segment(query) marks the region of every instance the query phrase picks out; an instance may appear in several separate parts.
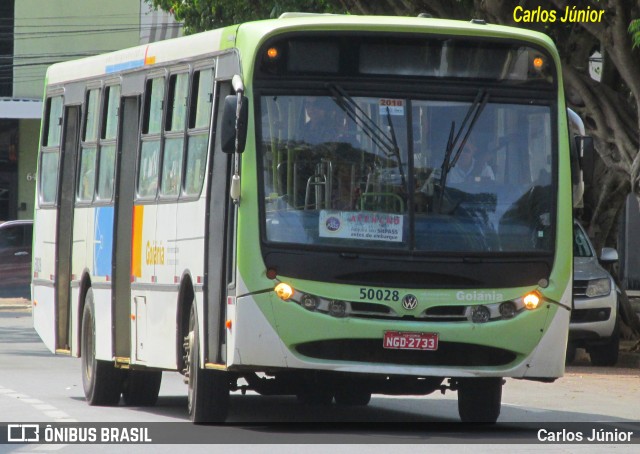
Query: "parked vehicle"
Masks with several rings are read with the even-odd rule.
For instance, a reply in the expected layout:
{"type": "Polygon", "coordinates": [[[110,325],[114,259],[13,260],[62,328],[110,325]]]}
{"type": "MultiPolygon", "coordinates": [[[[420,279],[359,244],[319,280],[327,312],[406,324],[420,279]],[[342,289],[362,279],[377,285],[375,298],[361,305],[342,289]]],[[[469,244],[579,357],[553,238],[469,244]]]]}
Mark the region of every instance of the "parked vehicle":
{"type": "Polygon", "coordinates": [[[612,276],[600,265],[614,263],[619,259],[616,249],[603,247],[599,259],[583,227],[575,221],[574,226],[574,265],[573,308],[571,316],[568,347],[566,360],[568,364],[574,360],[577,348],[584,348],[589,354],[593,366],[614,366],[618,360],[619,342],[618,297],[619,291],[612,276]]]}
{"type": "Polygon", "coordinates": [[[32,255],[32,243],[33,221],[29,220],[6,221],[0,224],[0,298],[22,297],[30,298],[31,267],[32,255]]]}

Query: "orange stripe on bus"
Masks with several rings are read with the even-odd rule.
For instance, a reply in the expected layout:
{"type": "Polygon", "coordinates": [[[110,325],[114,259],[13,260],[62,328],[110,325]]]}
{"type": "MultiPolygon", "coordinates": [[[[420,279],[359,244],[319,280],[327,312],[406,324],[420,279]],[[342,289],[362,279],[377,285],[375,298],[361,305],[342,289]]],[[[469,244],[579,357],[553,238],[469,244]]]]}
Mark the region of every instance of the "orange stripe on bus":
{"type": "Polygon", "coordinates": [[[131,271],[131,275],[137,277],[141,277],[142,249],[142,234],[144,211],[144,206],[134,206],[133,211],[132,247],[131,271]]]}

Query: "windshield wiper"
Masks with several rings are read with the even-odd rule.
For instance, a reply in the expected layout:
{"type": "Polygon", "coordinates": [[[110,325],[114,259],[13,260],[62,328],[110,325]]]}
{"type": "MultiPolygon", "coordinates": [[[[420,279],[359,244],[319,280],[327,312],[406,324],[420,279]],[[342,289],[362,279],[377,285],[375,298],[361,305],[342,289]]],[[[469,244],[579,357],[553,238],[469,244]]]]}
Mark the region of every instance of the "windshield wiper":
{"type": "Polygon", "coordinates": [[[400,151],[397,142],[393,125],[391,121],[389,109],[387,105],[387,115],[391,137],[389,137],[343,88],[335,84],[328,84],[327,86],[333,97],[334,102],[348,115],[350,119],[361,126],[364,133],[384,152],[387,157],[392,157],[396,159],[398,163],[402,184],[406,189],[406,179],[402,165],[400,151]]]}
{"type": "Polygon", "coordinates": [[[461,125],[459,130],[455,133],[455,121],[452,121],[444,158],[441,166],[440,185],[440,190],[437,207],[439,212],[441,212],[442,202],[448,174],[452,168],[456,165],[461,153],[464,148],[472,130],[486,105],[489,98],[489,93],[480,88],[473,102],[470,106],[461,125]],[[459,139],[464,130],[469,119],[471,119],[460,145],[455,149],[459,139]],[[454,148],[456,151],[453,155],[454,148]]]}

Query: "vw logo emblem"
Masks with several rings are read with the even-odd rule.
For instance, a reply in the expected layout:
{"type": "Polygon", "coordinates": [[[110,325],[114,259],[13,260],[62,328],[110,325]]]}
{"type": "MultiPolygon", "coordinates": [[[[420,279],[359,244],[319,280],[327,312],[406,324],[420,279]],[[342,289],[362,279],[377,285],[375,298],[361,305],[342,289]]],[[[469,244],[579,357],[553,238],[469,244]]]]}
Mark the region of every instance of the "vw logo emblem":
{"type": "Polygon", "coordinates": [[[416,308],[418,304],[418,300],[417,297],[411,294],[408,294],[403,297],[402,303],[403,307],[407,310],[412,310],[416,308]]]}

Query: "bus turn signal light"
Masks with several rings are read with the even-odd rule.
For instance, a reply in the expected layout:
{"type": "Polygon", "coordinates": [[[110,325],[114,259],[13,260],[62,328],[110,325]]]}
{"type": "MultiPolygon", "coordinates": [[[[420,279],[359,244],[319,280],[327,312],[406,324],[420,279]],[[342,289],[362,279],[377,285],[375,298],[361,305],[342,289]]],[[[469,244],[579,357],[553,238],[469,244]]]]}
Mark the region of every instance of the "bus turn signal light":
{"type": "Polygon", "coordinates": [[[541,57],[537,57],[533,59],[533,65],[536,70],[540,71],[542,68],[544,64],[544,59],[541,57]]]}
{"type": "Polygon", "coordinates": [[[526,309],[531,310],[537,308],[540,302],[540,298],[538,294],[534,292],[533,292],[526,295],[523,300],[526,309]]]}
{"type": "Polygon", "coordinates": [[[279,283],[275,288],[274,290],[277,296],[284,301],[288,300],[292,297],[294,292],[293,288],[289,285],[285,283],[279,283]]]}
{"type": "Polygon", "coordinates": [[[273,47],[272,47],[267,50],[267,56],[272,60],[276,59],[279,55],[279,52],[277,48],[273,47]]]}

